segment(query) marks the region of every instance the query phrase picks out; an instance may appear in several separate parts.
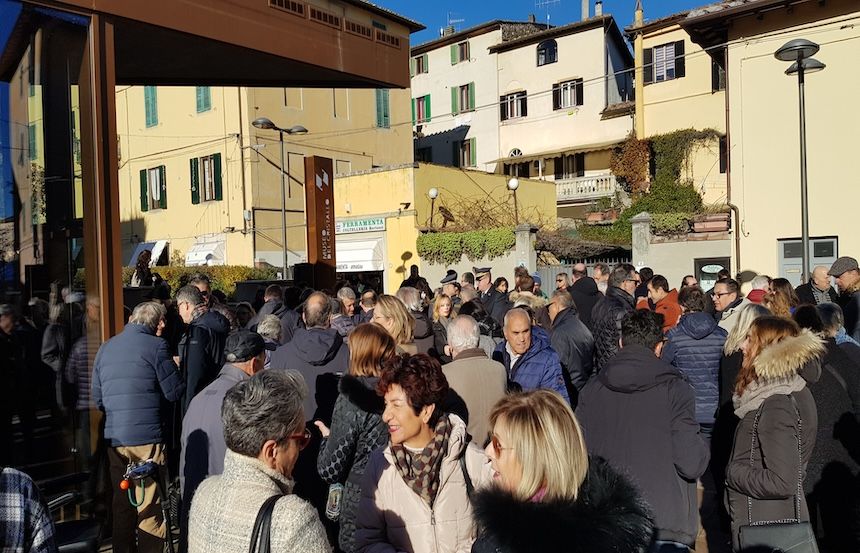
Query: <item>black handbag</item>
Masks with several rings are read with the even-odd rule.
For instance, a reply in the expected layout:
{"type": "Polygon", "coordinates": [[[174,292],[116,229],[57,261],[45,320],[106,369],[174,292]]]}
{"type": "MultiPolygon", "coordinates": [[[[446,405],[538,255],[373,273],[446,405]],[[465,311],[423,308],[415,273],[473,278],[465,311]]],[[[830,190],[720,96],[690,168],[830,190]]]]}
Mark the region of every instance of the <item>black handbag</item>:
{"type": "Polygon", "coordinates": [[[270,539],[271,523],[274,507],[278,499],[284,496],[280,495],[274,495],[266,500],[260,508],[256,517],[252,531],[250,544],[249,553],[270,553],[271,546],[270,539]]]}
{"type": "MultiPolygon", "coordinates": [[[[802,487],[802,454],[801,443],[802,421],[794,396],[789,396],[797,416],[797,449],[799,458],[797,487],[794,498],[795,517],[791,519],[785,519],[773,521],[752,521],[752,498],[748,495],[748,518],[749,524],[739,527],[739,545],[740,551],[754,551],[764,553],[819,553],[816,540],[810,523],[799,521],[800,514],[802,487]]],[[[754,419],[751,451],[750,456],[752,465],[758,440],[758,424],[763,405],[757,411],[754,419]]]]}

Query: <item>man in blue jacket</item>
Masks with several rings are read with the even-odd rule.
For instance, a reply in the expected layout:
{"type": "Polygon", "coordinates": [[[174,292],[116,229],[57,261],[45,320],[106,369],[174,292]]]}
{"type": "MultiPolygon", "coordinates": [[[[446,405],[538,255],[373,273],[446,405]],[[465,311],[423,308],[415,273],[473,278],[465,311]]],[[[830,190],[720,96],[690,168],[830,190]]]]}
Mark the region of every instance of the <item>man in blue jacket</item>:
{"type": "Polygon", "coordinates": [[[533,326],[531,317],[525,309],[513,308],[504,317],[504,339],[496,348],[492,358],[505,366],[509,381],[517,384],[524,391],[543,388],[558,392],[565,400],[570,401],[563,375],[559,356],[550,344],[550,340],[545,331],[539,327],[533,326]]]}
{"type": "Polygon", "coordinates": [[[113,502],[113,550],[118,553],[134,551],[159,553],[163,550],[166,527],[156,495],[156,484],[150,480],[143,491],[137,490],[136,500],[141,502],[134,511],[126,494],[119,491],[119,484],[130,462],[153,460],[160,464],[165,465],[163,428],[168,421],[167,414],[162,411],[163,403],[180,401],[185,390],[185,385],[170,354],[167,342],[158,335],[163,328],[167,309],[155,302],[145,302],[135,308],[128,324],[122,332],[102,345],[95,358],[92,379],[92,401],[106,414],[105,439],[109,441],[108,454],[112,486],[115,491],[113,502]],[[135,549],[135,533],[137,529],[137,545],[135,549]]]}

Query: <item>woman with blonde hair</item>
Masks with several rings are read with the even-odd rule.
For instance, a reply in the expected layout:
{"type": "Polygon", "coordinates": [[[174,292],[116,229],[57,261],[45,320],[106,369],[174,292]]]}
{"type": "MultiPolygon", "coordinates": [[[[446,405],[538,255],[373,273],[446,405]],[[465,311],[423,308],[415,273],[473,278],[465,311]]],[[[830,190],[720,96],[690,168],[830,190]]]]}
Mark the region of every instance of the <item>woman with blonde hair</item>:
{"type": "Polygon", "coordinates": [[[453,303],[452,299],[446,294],[438,294],[434,301],[432,314],[434,338],[434,347],[435,353],[442,363],[449,363],[452,359],[448,345],[447,331],[448,325],[454,318],[453,303]]]}
{"type": "Polygon", "coordinates": [[[328,484],[344,484],[340,513],[337,517],[339,524],[339,547],[346,553],[352,553],[355,549],[354,536],[356,515],[361,494],[361,483],[371,452],[378,447],[384,446],[388,441],[387,427],[382,420],[384,401],[375,391],[383,365],[395,355],[396,347],[394,341],[382,327],[371,324],[362,324],[355,328],[350,337],[350,356],[349,373],[341,378],[339,385],[340,393],[335,403],[330,431],[321,420],[315,422],[323,436],[317,461],[317,469],[320,475],[328,484]]]}
{"type": "Polygon", "coordinates": [[[471,553],[523,553],[535,551],[575,551],[583,553],[614,551],[640,553],[647,550],[652,540],[653,523],[647,506],[633,486],[601,459],[589,459],[581,428],[568,403],[555,392],[542,389],[507,396],[495,405],[490,415],[492,430],[491,440],[486,449],[493,470],[494,484],[475,493],[473,497],[474,518],[478,528],[478,536],[471,553]]]}
{"type": "Polygon", "coordinates": [[[799,303],[798,297],[791,283],[786,278],[774,278],[771,284],[771,290],[763,299],[762,304],[770,310],[773,315],[789,319],[791,319],[794,311],[799,303]]]}
{"type": "MultiPolygon", "coordinates": [[[[818,424],[817,407],[802,375],[821,372],[820,358],[824,350],[823,341],[791,320],[767,315],[752,322],[747,339],[740,345],[745,355],[734,389],[733,403],[739,422],[726,474],[727,495],[734,550],[742,550],[753,542],[746,542],[744,528],[757,523],[792,520],[801,522],[810,520],[801,482],[814,447],[818,424]]],[[[782,548],[779,543],[757,544],[763,546],[782,548]]]]}
{"type": "Polygon", "coordinates": [[[372,322],[382,327],[394,339],[398,353],[408,353],[413,354],[417,353],[417,348],[414,342],[415,321],[404,303],[395,296],[382,294],[378,298],[374,308],[372,322]]]}

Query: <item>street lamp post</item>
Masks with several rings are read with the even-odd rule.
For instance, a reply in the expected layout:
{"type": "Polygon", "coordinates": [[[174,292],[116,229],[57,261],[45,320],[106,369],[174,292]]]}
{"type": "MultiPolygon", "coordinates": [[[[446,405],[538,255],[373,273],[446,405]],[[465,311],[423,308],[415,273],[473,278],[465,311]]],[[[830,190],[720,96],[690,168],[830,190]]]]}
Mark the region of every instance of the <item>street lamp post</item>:
{"type": "Polygon", "coordinates": [[[796,74],[798,79],[799,109],[801,202],[802,246],[802,271],[801,278],[803,283],[809,282],[809,246],[807,172],[807,155],[806,132],[805,103],[805,74],[823,70],[827,66],[811,57],[819,51],[819,45],[805,39],[795,39],[790,41],[777,50],[774,55],[779,60],[793,63],[785,73],[790,76],[796,74]]]}
{"type": "Polygon", "coordinates": [[[512,192],[513,196],[514,203],[515,219],[515,224],[519,226],[518,207],[517,194],[517,190],[519,183],[517,178],[513,177],[508,181],[507,186],[512,192]]]}
{"type": "Polygon", "coordinates": [[[429,199],[430,197],[431,203],[431,210],[429,223],[431,230],[433,227],[433,221],[434,215],[435,201],[439,194],[438,188],[433,188],[429,189],[428,194],[429,199]]]}
{"type": "Polygon", "coordinates": [[[281,185],[280,189],[281,199],[282,233],[282,251],[283,255],[282,268],[282,279],[286,280],[288,267],[287,230],[286,205],[286,179],[284,153],[284,134],[293,135],[307,134],[308,130],[304,127],[300,125],[296,125],[288,129],[284,129],[277,126],[269,119],[265,117],[260,117],[251,123],[257,129],[275,130],[279,132],[280,152],[280,163],[281,185]]]}

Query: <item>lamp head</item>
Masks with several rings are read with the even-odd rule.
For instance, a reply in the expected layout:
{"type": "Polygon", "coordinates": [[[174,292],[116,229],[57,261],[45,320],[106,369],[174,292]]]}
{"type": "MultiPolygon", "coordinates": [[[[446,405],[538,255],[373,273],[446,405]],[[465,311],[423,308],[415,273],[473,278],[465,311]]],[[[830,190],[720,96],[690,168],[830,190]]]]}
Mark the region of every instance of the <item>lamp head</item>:
{"type": "Polygon", "coordinates": [[[290,135],[303,135],[309,133],[308,129],[301,125],[295,125],[286,130],[286,133],[290,135]]]}
{"type": "Polygon", "coordinates": [[[806,39],[798,38],[788,42],[778,49],[774,54],[777,59],[788,62],[806,59],[816,54],[819,50],[819,45],[806,39]]]}
{"type": "Polygon", "coordinates": [[[429,189],[428,193],[428,197],[432,200],[434,200],[438,197],[439,193],[438,189],[434,187],[434,188],[429,189]]]}
{"type": "MultiPolygon", "coordinates": [[[[818,72],[826,68],[825,64],[813,58],[809,58],[801,61],[803,69],[806,74],[818,72]]],[[[798,74],[798,63],[796,60],[784,73],[791,76],[798,74]]]]}
{"type": "Polygon", "coordinates": [[[518,179],[515,176],[508,181],[507,186],[511,191],[514,191],[518,189],[519,183],[518,179]]]}
{"type": "Polygon", "coordinates": [[[269,118],[261,117],[254,120],[251,124],[256,128],[261,129],[265,129],[269,130],[278,129],[278,128],[269,118]]]}

